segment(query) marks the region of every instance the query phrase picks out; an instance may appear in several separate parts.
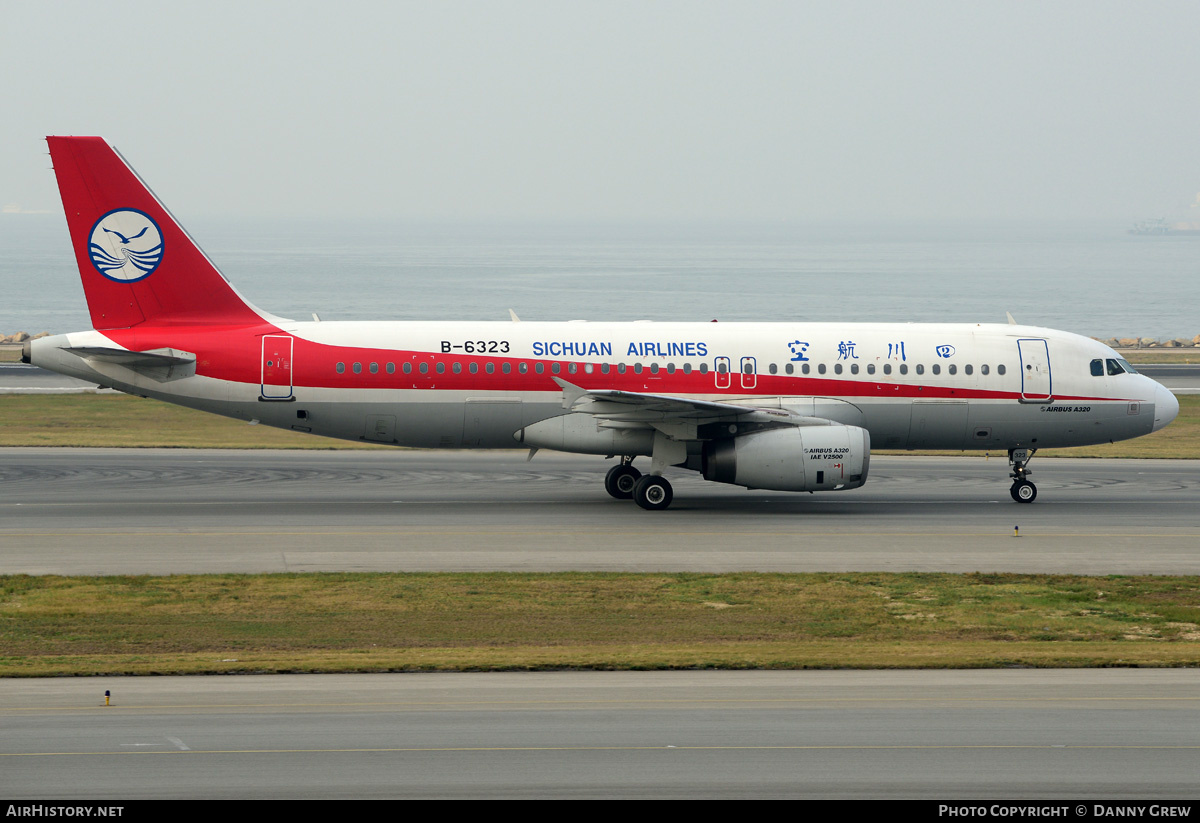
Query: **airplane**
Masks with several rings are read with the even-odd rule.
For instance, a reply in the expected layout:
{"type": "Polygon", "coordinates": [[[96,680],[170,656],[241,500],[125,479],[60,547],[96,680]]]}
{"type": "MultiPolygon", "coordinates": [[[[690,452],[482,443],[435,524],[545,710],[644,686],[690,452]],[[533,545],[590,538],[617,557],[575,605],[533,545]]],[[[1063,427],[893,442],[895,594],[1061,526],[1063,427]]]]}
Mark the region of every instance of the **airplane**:
{"type": "Polygon", "coordinates": [[[860,488],[867,480],[872,449],[1007,450],[1012,500],[1028,504],[1038,496],[1027,464],[1038,449],[1105,443],[1145,435],[1167,426],[1178,414],[1177,398],[1100,342],[1072,333],[1016,324],[874,323],[785,321],[768,323],[521,322],[514,313],[506,322],[331,322],[286,320],[259,309],[242,297],[118,152],[100,137],[47,137],[49,148],[94,329],[25,342],[23,361],[125,392],[253,422],[347,440],[423,448],[546,449],[619,458],[604,478],[607,493],[651,511],[669,508],[674,491],[663,473],[671,467],[699,472],[706,480],[756,489],[808,492],[860,488]],[[632,466],[635,458],[650,458],[646,473],[632,466]]]}

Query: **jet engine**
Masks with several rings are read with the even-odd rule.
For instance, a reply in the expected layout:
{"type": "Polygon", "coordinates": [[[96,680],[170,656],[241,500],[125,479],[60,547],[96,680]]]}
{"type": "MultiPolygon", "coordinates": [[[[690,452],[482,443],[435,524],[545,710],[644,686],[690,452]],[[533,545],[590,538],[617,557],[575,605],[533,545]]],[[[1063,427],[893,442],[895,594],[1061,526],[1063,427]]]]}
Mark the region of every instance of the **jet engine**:
{"type": "Polygon", "coordinates": [[[861,427],[834,424],[826,426],[810,426],[778,428],[710,442],[704,445],[702,465],[703,476],[708,480],[759,489],[787,491],[813,491],[857,488],[865,484],[868,474],[870,451],[869,433],[861,427]]]}

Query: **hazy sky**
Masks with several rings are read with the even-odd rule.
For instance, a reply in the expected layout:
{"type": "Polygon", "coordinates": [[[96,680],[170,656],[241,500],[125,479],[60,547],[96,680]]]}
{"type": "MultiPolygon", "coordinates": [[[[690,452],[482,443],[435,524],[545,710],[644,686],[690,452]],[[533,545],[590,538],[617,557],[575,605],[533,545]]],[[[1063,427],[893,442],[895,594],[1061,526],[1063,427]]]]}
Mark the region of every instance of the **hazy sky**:
{"type": "Polygon", "coordinates": [[[100,134],[116,146],[179,216],[365,216],[462,219],[741,220],[1015,218],[1092,218],[1126,221],[1182,213],[1200,189],[1200,3],[1196,2],[733,2],[264,2],[0,1],[0,205],[60,209],[42,137],[47,134],[100,134]]]}

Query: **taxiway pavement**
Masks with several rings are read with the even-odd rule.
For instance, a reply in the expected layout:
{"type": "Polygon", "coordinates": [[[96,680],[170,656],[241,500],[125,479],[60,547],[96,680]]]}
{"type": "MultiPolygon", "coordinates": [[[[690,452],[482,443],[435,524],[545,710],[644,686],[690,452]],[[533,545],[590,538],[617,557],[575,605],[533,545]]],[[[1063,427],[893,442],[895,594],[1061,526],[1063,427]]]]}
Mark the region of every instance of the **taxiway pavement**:
{"type": "Polygon", "coordinates": [[[1194,720],[1200,699],[1200,672],[1193,670],[1043,670],[936,672],[594,672],[0,680],[0,796],[36,798],[364,798],[387,797],[732,798],[741,797],[988,799],[1197,799],[1200,745],[1194,720]]]}
{"type": "Polygon", "coordinates": [[[1030,464],[1040,493],[1035,504],[1015,504],[1010,498],[1005,457],[873,457],[869,482],[862,489],[814,495],[751,491],[704,481],[688,472],[671,472],[676,501],[667,512],[648,512],[605,495],[601,480],[610,460],[542,453],[527,463],[523,453],[42,449],[1,449],[0,454],[0,573],[103,574],[310,571],[632,570],[637,571],[990,571],[1111,574],[1200,574],[1200,462],[1161,460],[1036,459],[1030,464]]]}

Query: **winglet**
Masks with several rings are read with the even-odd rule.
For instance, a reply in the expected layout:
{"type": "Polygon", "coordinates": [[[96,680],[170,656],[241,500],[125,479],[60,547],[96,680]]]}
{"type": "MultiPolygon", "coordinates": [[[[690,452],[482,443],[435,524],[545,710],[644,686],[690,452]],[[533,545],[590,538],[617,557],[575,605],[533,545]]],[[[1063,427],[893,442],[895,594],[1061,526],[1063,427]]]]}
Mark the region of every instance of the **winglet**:
{"type": "Polygon", "coordinates": [[[512,322],[521,322],[520,319],[512,308],[508,309],[512,322]]]}
{"type": "Polygon", "coordinates": [[[562,407],[565,409],[571,409],[580,398],[587,394],[587,390],[583,388],[557,377],[552,378],[563,390],[563,396],[562,407]]]}
{"type": "Polygon", "coordinates": [[[1018,325],[1014,318],[1010,312],[1006,311],[1005,313],[1006,315],[1007,321],[1009,325],[1018,325]]]}

